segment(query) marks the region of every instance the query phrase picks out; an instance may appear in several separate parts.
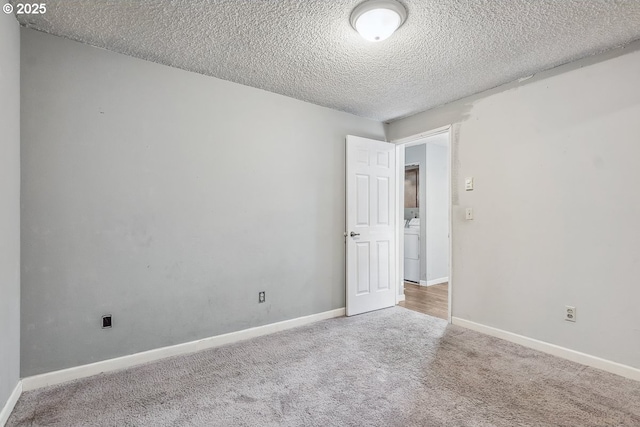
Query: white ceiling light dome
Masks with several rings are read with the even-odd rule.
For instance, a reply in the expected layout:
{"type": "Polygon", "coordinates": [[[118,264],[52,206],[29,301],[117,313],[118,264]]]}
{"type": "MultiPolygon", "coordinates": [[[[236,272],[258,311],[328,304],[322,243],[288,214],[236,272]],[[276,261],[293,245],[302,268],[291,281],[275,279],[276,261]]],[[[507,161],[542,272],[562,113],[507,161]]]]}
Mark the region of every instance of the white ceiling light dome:
{"type": "Polygon", "coordinates": [[[398,1],[392,0],[369,0],[360,4],[353,10],[350,20],[352,27],[364,38],[369,41],[378,42],[387,39],[405,22],[407,15],[405,8],[398,1]]]}

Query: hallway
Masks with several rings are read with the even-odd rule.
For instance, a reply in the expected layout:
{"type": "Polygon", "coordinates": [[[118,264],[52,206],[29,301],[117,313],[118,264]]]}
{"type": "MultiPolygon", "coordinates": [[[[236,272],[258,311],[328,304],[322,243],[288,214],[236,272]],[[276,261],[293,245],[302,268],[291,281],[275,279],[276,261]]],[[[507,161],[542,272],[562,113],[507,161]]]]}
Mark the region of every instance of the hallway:
{"type": "Polygon", "coordinates": [[[405,301],[401,301],[398,305],[405,308],[443,319],[448,320],[448,283],[444,283],[431,286],[421,286],[405,281],[404,286],[405,301]]]}

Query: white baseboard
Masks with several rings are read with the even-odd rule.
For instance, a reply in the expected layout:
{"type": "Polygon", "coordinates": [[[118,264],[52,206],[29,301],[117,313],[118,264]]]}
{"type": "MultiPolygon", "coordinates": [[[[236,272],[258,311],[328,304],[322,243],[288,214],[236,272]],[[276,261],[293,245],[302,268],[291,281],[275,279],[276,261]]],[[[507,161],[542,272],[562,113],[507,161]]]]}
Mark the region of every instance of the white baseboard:
{"type": "Polygon", "coordinates": [[[420,280],[419,283],[420,286],[427,286],[427,281],[425,280],[420,280]]]}
{"type": "Polygon", "coordinates": [[[305,325],[327,319],[345,316],[345,307],[329,311],[238,331],[194,341],[146,351],[116,358],[28,377],[22,379],[22,389],[26,391],[87,377],[103,373],[131,367],[173,356],[191,353],[257,337],[305,325]]]}
{"type": "Polygon", "coordinates": [[[618,363],[549,343],[488,326],[477,323],[456,317],[452,317],[452,323],[463,327],[508,341],[578,363],[619,375],[631,379],[640,381],[640,369],[618,363]]]}
{"type": "Polygon", "coordinates": [[[405,301],[405,295],[403,294],[397,296],[397,302],[405,301]]]}
{"type": "MultiPolygon", "coordinates": [[[[449,279],[448,277],[444,277],[436,279],[435,279],[428,281],[425,282],[425,285],[428,286],[438,285],[439,284],[446,283],[450,280],[449,279]]],[[[421,281],[420,283],[422,286],[423,281],[421,281]]]]}
{"type": "Polygon", "coordinates": [[[4,427],[9,418],[9,417],[13,410],[19,398],[22,393],[22,387],[23,389],[22,381],[18,381],[18,382],[6,403],[0,412],[0,427],[4,427]]]}

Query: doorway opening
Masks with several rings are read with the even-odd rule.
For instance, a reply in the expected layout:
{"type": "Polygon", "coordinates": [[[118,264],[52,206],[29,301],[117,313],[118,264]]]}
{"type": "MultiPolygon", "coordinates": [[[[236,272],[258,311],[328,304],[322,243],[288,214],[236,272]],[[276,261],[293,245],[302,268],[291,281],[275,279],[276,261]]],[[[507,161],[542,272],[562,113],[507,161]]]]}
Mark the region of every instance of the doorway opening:
{"type": "Polygon", "coordinates": [[[396,141],[397,147],[398,194],[397,203],[399,208],[397,237],[398,247],[398,304],[406,308],[450,321],[451,312],[451,171],[450,128],[447,127],[400,141],[396,141]]]}

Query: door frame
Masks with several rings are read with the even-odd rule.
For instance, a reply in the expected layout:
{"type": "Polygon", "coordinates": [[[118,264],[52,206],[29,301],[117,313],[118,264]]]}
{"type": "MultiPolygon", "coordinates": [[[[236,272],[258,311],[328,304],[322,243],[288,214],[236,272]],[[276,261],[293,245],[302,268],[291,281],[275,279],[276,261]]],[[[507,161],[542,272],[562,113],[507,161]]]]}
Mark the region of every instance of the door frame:
{"type": "Polygon", "coordinates": [[[449,167],[448,176],[449,198],[448,208],[449,214],[448,227],[449,233],[448,257],[449,261],[448,302],[448,322],[452,323],[452,310],[453,300],[452,296],[453,282],[453,253],[452,249],[453,233],[453,217],[452,198],[453,190],[452,186],[453,180],[453,143],[453,125],[448,125],[439,128],[402,138],[389,141],[396,145],[396,185],[397,185],[395,202],[396,206],[397,225],[396,230],[396,266],[397,278],[395,286],[396,304],[400,301],[404,300],[404,291],[401,296],[398,290],[403,289],[404,277],[404,221],[399,219],[404,217],[404,192],[400,191],[400,187],[404,182],[404,170],[405,148],[414,145],[418,145],[420,140],[448,132],[449,137],[448,152],[449,167]]]}

